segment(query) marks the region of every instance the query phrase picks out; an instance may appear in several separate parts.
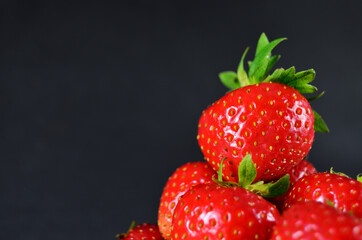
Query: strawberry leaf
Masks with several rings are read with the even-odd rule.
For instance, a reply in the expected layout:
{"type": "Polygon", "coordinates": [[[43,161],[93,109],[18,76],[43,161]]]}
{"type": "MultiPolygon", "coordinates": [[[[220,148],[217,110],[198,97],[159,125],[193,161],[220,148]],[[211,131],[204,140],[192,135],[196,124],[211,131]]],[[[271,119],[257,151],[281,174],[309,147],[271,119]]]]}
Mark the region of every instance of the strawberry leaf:
{"type": "Polygon", "coordinates": [[[268,76],[264,81],[265,82],[274,82],[284,84],[294,88],[303,94],[306,93],[313,93],[317,91],[317,87],[307,84],[314,80],[315,76],[315,71],[312,69],[296,73],[295,68],[296,67],[292,67],[286,70],[282,68],[275,70],[272,75],[268,76]]]}
{"type": "Polygon", "coordinates": [[[310,97],[305,98],[310,102],[311,102],[318,99],[324,95],[325,93],[325,91],[324,91],[319,94],[319,95],[311,97],[310,97]]]}
{"type": "Polygon", "coordinates": [[[297,81],[305,83],[309,83],[313,81],[315,78],[315,74],[316,76],[314,69],[310,69],[308,70],[299,72],[295,74],[295,77],[297,81]]]}
{"type": "Polygon", "coordinates": [[[224,162],[226,158],[223,158],[225,159],[221,159],[223,160],[221,161],[218,173],[218,181],[223,182],[222,175],[223,166],[223,162],[224,162]]]}
{"type": "Polygon", "coordinates": [[[232,71],[224,71],[226,72],[221,72],[219,75],[219,77],[221,81],[224,85],[225,86],[231,90],[233,90],[241,87],[240,82],[239,83],[238,77],[236,73],[232,71]]]}
{"type": "Polygon", "coordinates": [[[357,177],[357,181],[362,183],[362,175],[360,174],[358,174],[357,177]]]}
{"type": "Polygon", "coordinates": [[[241,87],[246,86],[250,84],[248,76],[245,70],[244,69],[244,60],[247,53],[249,49],[249,47],[247,47],[243,54],[238,67],[237,72],[237,77],[239,81],[241,87]]]}
{"type": "Polygon", "coordinates": [[[333,203],[334,202],[327,198],[324,199],[325,204],[330,206],[334,208],[335,208],[335,204],[333,203]]]}
{"type": "Polygon", "coordinates": [[[290,177],[289,174],[286,174],[276,182],[271,184],[268,195],[263,195],[266,197],[274,197],[279,196],[283,194],[288,190],[290,181],[290,177]]]}
{"type": "Polygon", "coordinates": [[[282,41],[286,40],[286,38],[280,38],[264,45],[266,43],[265,40],[262,40],[263,43],[260,44],[260,50],[257,51],[257,54],[254,59],[251,63],[249,67],[249,73],[248,71],[249,79],[252,79],[250,83],[256,83],[260,82],[261,78],[261,77],[265,75],[265,71],[261,71],[265,68],[266,69],[268,68],[268,64],[270,60],[271,56],[271,51],[282,41]]]}
{"type": "Polygon", "coordinates": [[[349,176],[341,172],[335,172],[333,169],[333,167],[330,168],[330,173],[335,174],[341,176],[347,177],[350,178],[349,176]]]}
{"type": "Polygon", "coordinates": [[[327,133],[329,132],[329,129],[324,121],[320,115],[314,110],[313,109],[314,119],[314,129],[316,132],[327,133]]]}
{"type": "Polygon", "coordinates": [[[257,174],[256,169],[252,160],[250,154],[247,154],[240,163],[239,166],[238,173],[239,181],[239,185],[244,188],[252,183],[256,177],[257,174]]]}
{"type": "Polygon", "coordinates": [[[264,76],[263,75],[262,79],[265,79],[266,76],[271,69],[275,64],[281,57],[281,55],[276,55],[271,57],[267,67],[265,71],[264,76]]]}
{"type": "Polygon", "coordinates": [[[136,222],[133,220],[131,223],[131,224],[127,232],[126,233],[118,234],[117,233],[116,238],[121,239],[122,239],[126,238],[130,231],[136,227],[136,222]]]}
{"type": "Polygon", "coordinates": [[[279,196],[283,194],[288,190],[290,181],[290,177],[289,174],[286,174],[276,182],[274,184],[273,182],[264,184],[262,181],[245,187],[247,189],[255,193],[264,197],[275,197],[279,196]]]}
{"type": "Polygon", "coordinates": [[[258,55],[259,52],[268,44],[269,44],[269,41],[265,33],[262,33],[260,37],[259,38],[257,45],[255,56],[258,55]]]}

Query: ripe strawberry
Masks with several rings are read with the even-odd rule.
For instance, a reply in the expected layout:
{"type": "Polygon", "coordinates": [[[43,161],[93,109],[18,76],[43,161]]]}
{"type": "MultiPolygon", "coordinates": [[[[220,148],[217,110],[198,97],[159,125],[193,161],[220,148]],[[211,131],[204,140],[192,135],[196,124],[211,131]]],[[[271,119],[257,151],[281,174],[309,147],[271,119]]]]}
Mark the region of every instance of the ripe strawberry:
{"type": "Polygon", "coordinates": [[[274,228],[271,240],[279,240],[314,239],[343,240],[362,240],[362,223],[359,219],[344,213],[338,211],[332,207],[318,202],[312,202],[300,203],[293,206],[282,214],[281,218],[279,218],[274,228]]]}
{"type": "Polygon", "coordinates": [[[243,61],[248,49],[244,53],[236,73],[228,72],[221,73],[220,77],[224,84],[233,90],[214,103],[204,111],[199,121],[197,139],[205,158],[214,169],[218,169],[221,160],[227,158],[223,179],[237,182],[237,167],[244,156],[250,153],[257,169],[257,176],[255,181],[263,180],[268,181],[275,179],[283,175],[302,160],[310,150],[314,137],[314,130],[325,132],[329,130],[319,115],[312,110],[307,99],[301,93],[314,93],[317,89],[309,84],[315,77],[314,69],[296,73],[294,67],[287,69],[277,69],[273,74],[266,77],[267,73],[280,56],[271,56],[271,50],[284,39],[279,39],[269,42],[264,34],[259,40],[255,58],[249,65],[249,76],[244,72],[243,61]]]}
{"type": "Polygon", "coordinates": [[[305,202],[311,200],[326,203],[330,202],[336,208],[344,212],[351,213],[357,217],[362,219],[362,183],[348,177],[330,173],[318,173],[312,175],[306,176],[300,179],[292,188],[289,192],[285,200],[284,206],[284,210],[299,202],[305,202]]]}
{"type": "Polygon", "coordinates": [[[193,186],[198,184],[207,183],[213,182],[212,177],[217,174],[206,162],[191,162],[185,164],[177,169],[172,175],[169,179],[164,188],[161,198],[158,214],[158,224],[161,232],[164,238],[169,238],[171,232],[171,228],[172,216],[177,203],[180,197],[193,186]]]}
{"type": "Polygon", "coordinates": [[[274,223],[279,216],[279,212],[273,205],[254,193],[239,187],[222,187],[214,183],[208,184],[201,184],[191,188],[181,199],[174,212],[173,220],[172,239],[208,239],[206,240],[226,239],[230,240],[237,239],[269,239],[274,223]]]}
{"type": "MultiPolygon", "coordinates": [[[[288,173],[290,177],[290,185],[288,190],[291,190],[293,185],[301,178],[305,176],[317,173],[317,171],[311,163],[305,159],[304,159],[297,165],[291,168],[288,173]]],[[[287,196],[288,192],[287,192],[282,195],[277,197],[271,198],[267,198],[267,200],[275,204],[279,211],[282,211],[285,199],[287,196]]]]}
{"type": "Polygon", "coordinates": [[[302,160],[310,150],[314,137],[314,117],[308,101],[296,90],[288,86],[277,83],[262,83],[237,89],[227,94],[205,111],[199,122],[199,144],[207,161],[216,169],[221,160],[226,157],[228,159],[224,177],[228,180],[237,181],[236,171],[241,159],[249,152],[257,168],[257,180],[263,180],[267,181],[283,175],[302,160]]]}
{"type": "Polygon", "coordinates": [[[282,177],[278,182],[264,184],[261,182],[251,184],[256,176],[256,170],[249,154],[241,161],[238,171],[240,183],[228,182],[224,182],[222,179],[223,161],[221,162],[218,175],[218,180],[214,179],[215,183],[200,184],[192,187],[181,198],[175,209],[172,222],[172,230],[171,239],[205,239],[209,240],[218,239],[269,239],[273,225],[280,214],[273,205],[261,197],[251,191],[267,196],[274,196],[284,192],[289,187],[289,176],[282,177]]]}
{"type": "Polygon", "coordinates": [[[117,235],[117,238],[121,240],[121,239],[126,240],[163,240],[163,239],[160,233],[157,225],[146,223],[137,226],[136,227],[134,222],[133,222],[128,232],[126,233],[117,235]]]}

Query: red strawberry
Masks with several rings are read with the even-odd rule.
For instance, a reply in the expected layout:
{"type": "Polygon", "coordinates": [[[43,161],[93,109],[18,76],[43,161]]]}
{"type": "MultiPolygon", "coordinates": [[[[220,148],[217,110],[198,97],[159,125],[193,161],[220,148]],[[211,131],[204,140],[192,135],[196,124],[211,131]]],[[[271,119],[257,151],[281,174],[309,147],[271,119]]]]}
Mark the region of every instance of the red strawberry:
{"type": "Polygon", "coordinates": [[[279,39],[269,42],[264,34],[259,41],[255,58],[249,65],[249,77],[245,72],[243,62],[247,49],[244,53],[237,73],[229,72],[220,73],[220,77],[224,84],[233,90],[214,103],[204,111],[199,121],[198,141],[205,158],[214,169],[218,169],[220,163],[223,158],[227,158],[223,179],[237,182],[237,168],[241,160],[249,153],[257,167],[257,176],[255,181],[263,180],[268,181],[275,179],[285,174],[305,157],[309,151],[313,142],[315,130],[327,132],[328,129],[319,115],[312,110],[308,101],[302,94],[315,92],[316,88],[308,84],[314,79],[316,73],[312,70],[296,73],[294,67],[287,69],[277,69],[271,76],[265,76],[279,56],[271,56],[271,50],[284,39],[279,39]]]}
{"type": "Polygon", "coordinates": [[[344,212],[351,213],[357,217],[362,219],[362,183],[348,177],[330,173],[318,173],[312,175],[306,176],[300,179],[289,192],[284,204],[284,210],[299,202],[304,202],[312,200],[325,203],[330,202],[338,209],[344,212]]]}
{"type": "Polygon", "coordinates": [[[157,225],[146,223],[139,225],[135,227],[135,223],[133,222],[128,232],[126,233],[117,235],[118,240],[119,239],[128,240],[161,240],[163,239],[160,233],[157,225]]]}
{"type": "Polygon", "coordinates": [[[244,156],[249,153],[256,165],[257,173],[256,181],[261,180],[267,181],[282,176],[303,159],[310,150],[314,137],[314,117],[308,101],[296,90],[288,86],[277,83],[263,83],[258,85],[253,85],[237,89],[227,94],[210,107],[203,113],[199,123],[198,141],[206,160],[216,169],[224,157],[228,159],[224,173],[224,178],[228,180],[237,181],[237,167],[244,156]]]}
{"type": "Polygon", "coordinates": [[[237,187],[227,188],[212,184],[201,184],[191,188],[181,199],[175,210],[173,220],[172,239],[205,239],[209,240],[224,239],[230,240],[237,239],[269,239],[274,224],[279,215],[278,210],[270,203],[265,200],[261,197],[245,189],[237,187]]]}
{"type": "Polygon", "coordinates": [[[208,183],[213,182],[212,177],[217,173],[205,162],[191,162],[185,164],[177,169],[172,175],[169,179],[164,188],[161,198],[158,215],[158,224],[161,232],[164,238],[168,238],[171,233],[171,225],[173,212],[180,197],[193,186],[199,184],[204,183],[208,183]]]}
{"type": "MultiPolygon", "coordinates": [[[[299,164],[291,168],[288,173],[290,177],[290,185],[289,190],[291,190],[293,185],[301,178],[305,176],[317,173],[317,171],[312,164],[305,159],[304,158],[299,164]]],[[[288,192],[287,192],[282,195],[277,197],[271,198],[267,198],[267,200],[275,204],[279,211],[282,211],[284,203],[286,197],[288,192]]]]}
{"type": "Polygon", "coordinates": [[[271,240],[295,240],[297,239],[310,240],[314,239],[319,240],[325,239],[332,240],[362,240],[362,223],[359,219],[344,213],[338,211],[332,207],[321,203],[312,201],[305,203],[293,205],[291,208],[284,212],[277,222],[274,228],[271,240]]]}
{"type": "Polygon", "coordinates": [[[240,183],[228,182],[222,181],[223,160],[220,166],[218,176],[218,180],[214,179],[215,183],[201,184],[194,186],[182,196],[178,203],[174,212],[172,223],[172,239],[205,239],[209,240],[218,239],[269,239],[275,220],[279,217],[279,213],[273,205],[261,197],[251,192],[252,191],[267,196],[274,196],[284,192],[289,187],[289,176],[281,178],[278,182],[264,184],[261,182],[251,184],[256,176],[256,170],[249,154],[241,161],[238,171],[240,183]]]}

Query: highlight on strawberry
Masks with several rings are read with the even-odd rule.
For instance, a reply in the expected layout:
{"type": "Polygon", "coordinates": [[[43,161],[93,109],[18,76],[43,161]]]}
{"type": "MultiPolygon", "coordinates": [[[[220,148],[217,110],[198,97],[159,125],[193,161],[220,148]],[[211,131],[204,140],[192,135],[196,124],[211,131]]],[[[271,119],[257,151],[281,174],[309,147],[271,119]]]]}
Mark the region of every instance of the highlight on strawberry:
{"type": "Polygon", "coordinates": [[[317,99],[324,93],[307,98],[301,94],[314,94],[318,89],[310,83],[315,79],[315,71],[311,69],[297,73],[294,67],[286,69],[280,68],[267,75],[281,55],[272,56],[271,51],[286,38],[280,38],[270,42],[263,33],[258,42],[254,60],[248,62],[249,68],[248,73],[244,67],[244,60],[249,48],[245,50],[238,67],[237,72],[228,71],[220,73],[220,78],[223,84],[231,90],[224,96],[215,102],[204,111],[199,121],[197,139],[202,152],[207,162],[217,171],[222,159],[227,158],[223,175],[224,180],[238,182],[237,168],[244,156],[250,154],[256,166],[257,172],[256,182],[261,180],[268,181],[279,178],[304,159],[310,150],[314,139],[314,132],[329,132],[328,128],[318,113],[311,108],[309,101],[317,99]]]}

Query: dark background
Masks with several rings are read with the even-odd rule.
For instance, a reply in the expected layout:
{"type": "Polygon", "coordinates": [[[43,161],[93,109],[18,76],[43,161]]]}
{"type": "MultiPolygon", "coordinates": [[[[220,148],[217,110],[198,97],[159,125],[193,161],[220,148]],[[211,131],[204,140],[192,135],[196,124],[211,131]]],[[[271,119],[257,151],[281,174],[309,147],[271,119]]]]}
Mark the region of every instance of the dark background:
{"type": "Polygon", "coordinates": [[[220,71],[235,70],[243,50],[250,45],[254,53],[257,38],[265,31],[270,39],[289,37],[273,52],[283,54],[278,66],[289,67],[293,65],[299,70],[314,68],[317,73],[315,84],[322,90],[326,90],[326,96],[312,104],[325,119],[332,131],[328,134],[317,134],[309,159],[321,171],[328,170],[330,166],[353,176],[362,171],[361,87],[362,20],[359,1],[284,1],[120,1],[114,2],[102,1],[1,1],[0,14],[0,239],[113,239],[115,234],[127,230],[132,219],[140,222],[156,222],[159,197],[167,179],[177,167],[189,161],[198,161],[203,159],[196,140],[198,118],[205,107],[223,95],[225,88],[219,83],[217,75],[220,71]]]}

